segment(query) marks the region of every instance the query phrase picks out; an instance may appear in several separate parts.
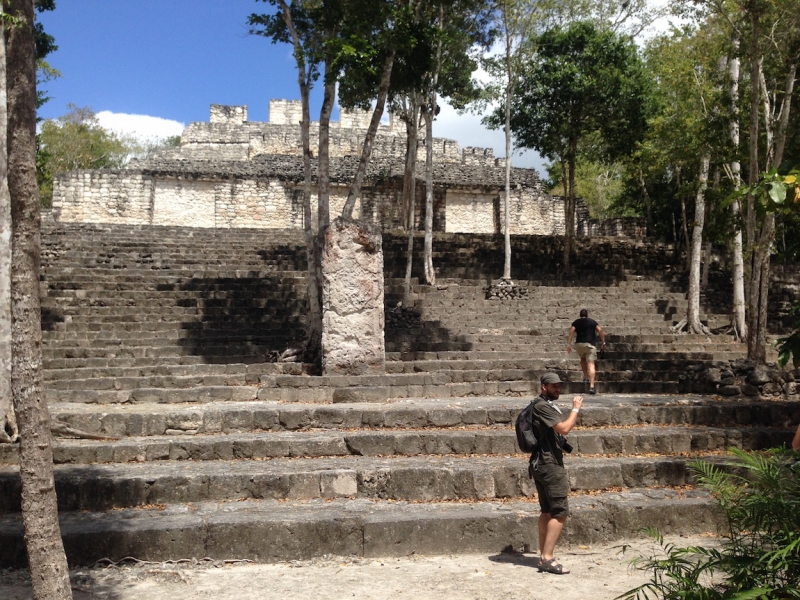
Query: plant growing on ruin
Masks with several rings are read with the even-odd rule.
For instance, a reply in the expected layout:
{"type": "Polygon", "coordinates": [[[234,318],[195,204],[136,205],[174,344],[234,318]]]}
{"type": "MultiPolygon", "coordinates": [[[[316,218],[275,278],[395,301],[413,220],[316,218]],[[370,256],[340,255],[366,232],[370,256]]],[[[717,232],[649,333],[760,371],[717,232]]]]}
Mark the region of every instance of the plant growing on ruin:
{"type": "Polygon", "coordinates": [[[657,530],[647,530],[660,547],[660,553],[634,559],[632,563],[636,568],[650,573],[650,581],[621,595],[618,599],[637,600],[652,598],[677,599],[694,598],[706,600],[784,599],[800,598],[800,517],[800,465],[796,452],[784,449],[761,452],[748,452],[732,448],[733,459],[726,466],[700,461],[692,465],[699,484],[713,495],[725,519],[727,531],[719,548],[681,547],[666,543],[657,530]]]}

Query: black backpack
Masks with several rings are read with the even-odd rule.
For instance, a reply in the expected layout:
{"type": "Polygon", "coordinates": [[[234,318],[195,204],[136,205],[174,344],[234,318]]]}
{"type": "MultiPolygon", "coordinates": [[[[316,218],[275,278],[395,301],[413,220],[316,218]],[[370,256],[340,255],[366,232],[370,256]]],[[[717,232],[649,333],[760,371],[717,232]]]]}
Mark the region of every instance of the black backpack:
{"type": "Polygon", "coordinates": [[[524,409],[518,415],[515,425],[515,431],[518,445],[521,451],[525,453],[535,453],[538,449],[539,443],[533,426],[532,411],[535,404],[542,399],[537,397],[524,409]]]}

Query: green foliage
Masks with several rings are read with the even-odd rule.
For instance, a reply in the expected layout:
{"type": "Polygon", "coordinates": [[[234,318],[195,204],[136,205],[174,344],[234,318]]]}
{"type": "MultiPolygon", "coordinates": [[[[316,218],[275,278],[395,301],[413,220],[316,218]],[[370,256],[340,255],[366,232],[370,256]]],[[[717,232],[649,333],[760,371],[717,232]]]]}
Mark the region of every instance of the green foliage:
{"type": "MultiPolygon", "coordinates": [[[[608,162],[597,160],[592,160],[579,154],[576,164],[575,183],[575,191],[576,197],[581,198],[587,206],[593,218],[603,218],[610,215],[615,202],[623,191],[622,166],[619,162],[608,162]]],[[[550,185],[548,192],[554,195],[564,195],[564,184],[560,165],[557,161],[546,166],[550,185]]]]}
{"type": "Polygon", "coordinates": [[[181,135],[176,135],[172,136],[169,136],[163,139],[163,147],[179,147],[181,140],[181,135]]]}
{"type": "MultiPolygon", "coordinates": [[[[600,31],[588,23],[574,23],[564,30],[560,28],[545,32],[536,39],[537,52],[517,90],[512,106],[512,126],[518,147],[532,148],[551,160],[564,160],[571,145],[588,135],[597,135],[602,141],[604,155],[612,160],[630,153],[645,133],[650,82],[634,46],[628,39],[608,31],[600,31]]],[[[502,107],[490,118],[490,125],[502,126],[502,107]]]]}
{"type": "Polygon", "coordinates": [[[130,142],[101,127],[91,109],[70,105],[70,112],[56,120],[47,120],[43,122],[37,140],[37,179],[42,206],[50,206],[54,176],[60,173],[81,169],[117,168],[123,166],[134,148],[130,142]]]}
{"type": "Polygon", "coordinates": [[[733,460],[722,466],[699,460],[692,465],[700,485],[712,493],[727,521],[729,533],[719,548],[689,547],[683,548],[665,543],[663,537],[655,530],[648,531],[662,549],[660,554],[637,558],[632,561],[636,568],[650,572],[652,580],[618,597],[627,600],[651,598],[713,600],[743,600],[749,598],[768,600],[800,598],[800,464],[796,453],[783,449],[761,452],[748,452],[732,448],[733,460]]]}
{"type": "Polygon", "coordinates": [[[785,164],[778,168],[773,168],[768,172],[762,173],[758,182],[752,186],[744,186],[738,190],[727,199],[726,203],[730,204],[737,199],[743,198],[752,193],[755,200],[755,206],[758,216],[762,217],[769,213],[796,211],[800,206],[800,170],[796,168],[789,169],[785,164]]]}

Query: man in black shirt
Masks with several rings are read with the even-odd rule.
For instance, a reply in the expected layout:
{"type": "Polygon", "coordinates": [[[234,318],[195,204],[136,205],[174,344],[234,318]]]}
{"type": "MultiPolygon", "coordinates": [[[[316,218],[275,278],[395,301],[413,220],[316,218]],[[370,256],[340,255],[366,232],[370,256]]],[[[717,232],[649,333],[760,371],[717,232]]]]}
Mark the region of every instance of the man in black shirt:
{"type": "Polygon", "coordinates": [[[567,347],[567,352],[572,353],[572,337],[577,334],[575,348],[580,357],[584,380],[584,384],[589,383],[590,387],[589,394],[595,394],[595,381],[596,375],[595,362],[597,358],[596,337],[598,333],[600,335],[602,348],[605,349],[605,335],[603,330],[596,321],[588,317],[588,312],[585,308],[580,311],[580,318],[573,322],[569,331],[567,347]]]}
{"type": "Polygon", "coordinates": [[[568,434],[575,425],[583,400],[579,395],[572,399],[573,407],[566,417],[554,402],[560,397],[561,380],[556,373],[548,372],[541,377],[541,401],[535,402],[532,411],[532,424],[536,438],[539,442],[537,451],[533,457],[533,477],[541,510],[538,526],[540,557],[539,570],[556,574],[566,574],[571,572],[556,562],[553,555],[556,544],[569,514],[568,495],[570,489],[569,478],[563,462],[562,446],[559,438],[568,434]]]}

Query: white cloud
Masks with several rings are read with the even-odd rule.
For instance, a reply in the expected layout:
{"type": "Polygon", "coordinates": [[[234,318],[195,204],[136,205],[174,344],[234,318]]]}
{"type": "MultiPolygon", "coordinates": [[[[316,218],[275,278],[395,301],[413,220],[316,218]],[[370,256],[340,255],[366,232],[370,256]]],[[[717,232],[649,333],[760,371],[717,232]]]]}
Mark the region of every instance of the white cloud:
{"type": "Polygon", "coordinates": [[[96,116],[100,125],[104,128],[123,135],[131,135],[141,140],[152,140],[159,139],[182,134],[186,124],[176,121],[153,116],[119,113],[114,113],[110,111],[100,111],[96,116]]]}
{"type": "MultiPolygon", "coordinates": [[[[500,158],[505,157],[505,136],[503,130],[491,130],[481,123],[482,115],[470,113],[460,114],[453,108],[446,104],[442,104],[440,112],[433,124],[434,136],[456,140],[462,149],[467,146],[492,148],[496,157],[500,158]]],[[[518,167],[535,168],[540,176],[544,176],[544,161],[536,152],[529,150],[513,151],[512,165],[518,167]]]]}

